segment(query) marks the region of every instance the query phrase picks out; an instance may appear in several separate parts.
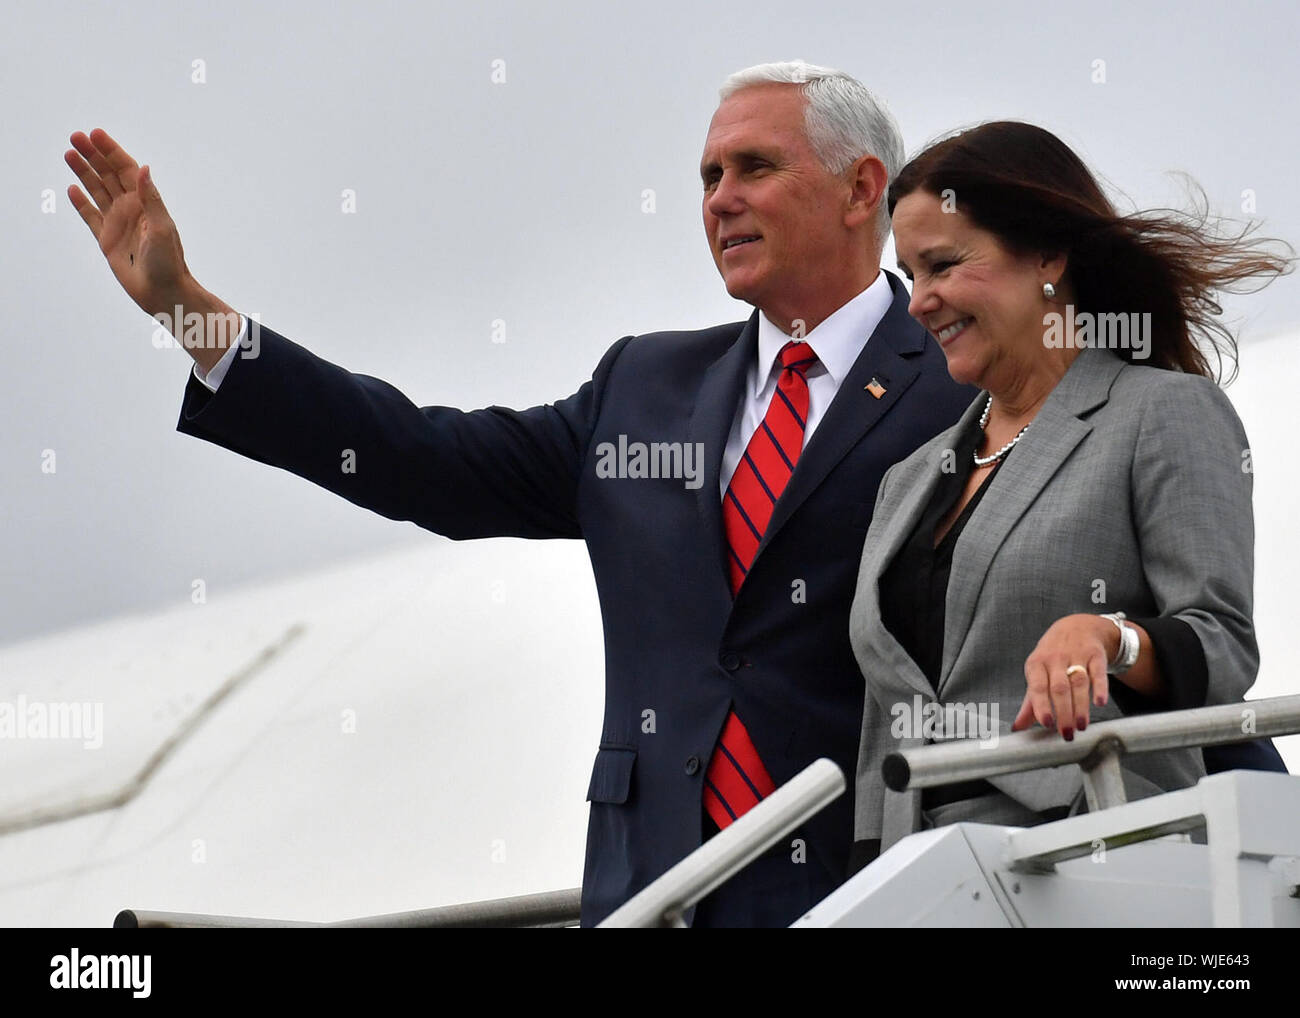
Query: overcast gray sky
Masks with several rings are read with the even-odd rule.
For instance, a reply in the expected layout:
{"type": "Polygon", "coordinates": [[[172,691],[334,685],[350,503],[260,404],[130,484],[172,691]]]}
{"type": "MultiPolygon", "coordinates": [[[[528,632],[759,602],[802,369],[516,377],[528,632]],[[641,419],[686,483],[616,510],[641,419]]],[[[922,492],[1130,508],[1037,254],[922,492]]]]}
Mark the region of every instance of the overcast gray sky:
{"type": "MultiPolygon", "coordinates": [[[[0,173],[3,244],[3,529],[0,533],[0,644],[94,619],[188,601],[195,577],[212,591],[423,538],[410,526],[373,517],[310,485],[173,431],[190,359],[182,351],[154,349],[151,321],[121,292],[64,192],[72,177],[61,160],[71,131],[104,127],[153,171],[201,284],[329,359],[393,382],[418,403],[531,405],[564,397],[586,379],[607,345],[626,333],[736,321],[750,310],[725,296],[700,228],[698,157],[721,78],[748,63],[797,57],[846,69],[880,92],[901,122],[909,151],[952,126],[1010,116],[1051,128],[1138,205],[1168,204],[1181,194],[1169,171],[1190,172],[1219,212],[1239,214],[1247,190],[1268,232],[1300,242],[1295,103],[1300,16],[1292,3],[986,3],[955,5],[735,2],[378,3],[8,2],[0,10],[0,98],[8,142],[0,173]],[[356,191],[356,214],[341,212],[343,190],[356,191]],[[495,320],[505,322],[505,342],[492,342],[495,320]]],[[[1257,297],[1229,303],[1249,339],[1300,324],[1300,283],[1293,276],[1257,297]]]]}

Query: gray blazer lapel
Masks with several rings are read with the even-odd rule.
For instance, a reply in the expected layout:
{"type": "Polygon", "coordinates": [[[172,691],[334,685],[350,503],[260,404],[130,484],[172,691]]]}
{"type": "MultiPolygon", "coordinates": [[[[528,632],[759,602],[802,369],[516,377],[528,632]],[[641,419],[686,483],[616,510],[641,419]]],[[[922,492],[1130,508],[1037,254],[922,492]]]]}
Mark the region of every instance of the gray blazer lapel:
{"type": "MultiPolygon", "coordinates": [[[[945,609],[944,649],[938,693],[943,697],[957,655],[966,640],[990,565],[1006,537],[1093,426],[1081,417],[1106,402],[1110,387],[1125,362],[1108,350],[1087,348],[1080,353],[1044,403],[1029,430],[990,483],[990,489],[969,520],[954,549],[945,609]]],[[[982,393],[975,404],[982,411],[986,396],[982,393]]]]}
{"type": "Polygon", "coordinates": [[[940,480],[944,450],[952,447],[957,437],[980,413],[981,402],[968,409],[956,425],[933,439],[901,464],[888,472],[882,484],[885,494],[867,535],[851,623],[855,640],[861,640],[877,658],[880,667],[870,676],[869,687],[876,689],[886,698],[919,694],[929,701],[934,695],[934,691],[918,666],[883,624],[880,603],[879,578],[908,539],[926,510],[940,480]]]}

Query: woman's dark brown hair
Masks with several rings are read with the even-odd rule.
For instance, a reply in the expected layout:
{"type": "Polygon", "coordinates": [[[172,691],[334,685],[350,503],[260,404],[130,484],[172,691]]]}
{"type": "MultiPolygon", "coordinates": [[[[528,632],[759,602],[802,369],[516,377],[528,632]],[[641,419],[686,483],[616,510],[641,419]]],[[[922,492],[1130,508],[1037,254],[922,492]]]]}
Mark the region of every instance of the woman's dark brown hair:
{"type": "MultiPolygon", "coordinates": [[[[977,126],[932,144],[905,165],[888,190],[890,213],[901,198],[918,190],[955,200],[956,209],[1017,254],[1067,254],[1066,278],[1073,286],[1077,313],[1151,313],[1150,365],[1218,377],[1226,355],[1236,375],[1236,340],[1220,319],[1219,292],[1254,292],[1294,266],[1291,246],[1268,238],[1250,238],[1256,227],[1249,223],[1234,233],[1211,215],[1203,191],[1191,212],[1163,209],[1120,215],[1088,169],[1069,147],[1045,129],[1021,122],[997,121],[977,126]],[[1213,373],[1201,342],[1213,349],[1220,371],[1213,373]]],[[[1116,353],[1132,361],[1133,349],[1117,349],[1116,353]]]]}

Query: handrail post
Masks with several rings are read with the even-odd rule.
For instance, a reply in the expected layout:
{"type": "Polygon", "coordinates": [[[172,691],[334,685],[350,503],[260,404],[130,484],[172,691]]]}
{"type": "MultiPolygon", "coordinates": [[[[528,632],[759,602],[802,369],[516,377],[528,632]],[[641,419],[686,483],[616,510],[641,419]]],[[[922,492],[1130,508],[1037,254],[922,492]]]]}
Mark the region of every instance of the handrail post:
{"type": "Polygon", "coordinates": [[[1083,783],[1089,811],[1094,812],[1125,804],[1127,800],[1123,783],[1120,763],[1124,750],[1122,742],[1117,739],[1103,739],[1097,746],[1093,753],[1079,763],[1083,778],[1083,783]]]}

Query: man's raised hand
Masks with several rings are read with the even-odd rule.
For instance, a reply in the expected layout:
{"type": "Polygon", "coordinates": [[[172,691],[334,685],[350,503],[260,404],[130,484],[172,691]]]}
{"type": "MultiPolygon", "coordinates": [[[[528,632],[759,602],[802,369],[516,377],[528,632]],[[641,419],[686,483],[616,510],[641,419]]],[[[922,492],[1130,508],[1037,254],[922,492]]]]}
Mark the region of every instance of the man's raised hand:
{"type": "Polygon", "coordinates": [[[238,332],[238,313],[197,284],[186,266],[179,234],[146,165],[143,169],[104,130],[96,128],[88,135],[77,131],[69,137],[74,148],[65,152],[65,160],[86,190],[72,184],[68,189],[68,198],[92,232],[113,273],[128,295],[151,316],[166,314],[173,334],[180,340],[182,324],[191,312],[197,312],[206,324],[183,344],[204,371],[209,370],[238,332]]]}
{"type": "Polygon", "coordinates": [[[89,136],[79,131],[69,137],[74,148],[65,152],[65,161],[81,181],[86,193],[74,184],[68,188],[68,198],[91,230],[118,281],[137,304],[149,314],[166,311],[178,300],[187,272],[178,232],[146,167],[142,169],[104,130],[95,128],[89,136]]]}

